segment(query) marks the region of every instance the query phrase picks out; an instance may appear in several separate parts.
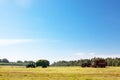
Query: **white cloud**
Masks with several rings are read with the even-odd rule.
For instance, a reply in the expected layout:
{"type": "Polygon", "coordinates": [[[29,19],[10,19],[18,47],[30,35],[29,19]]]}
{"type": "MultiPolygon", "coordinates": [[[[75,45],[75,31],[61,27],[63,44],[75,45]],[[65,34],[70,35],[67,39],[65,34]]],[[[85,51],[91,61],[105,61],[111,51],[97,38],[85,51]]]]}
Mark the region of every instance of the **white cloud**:
{"type": "Polygon", "coordinates": [[[88,53],[84,53],[78,52],[80,53],[74,53],[74,58],[79,59],[90,58],[94,57],[92,56],[88,53]]]}
{"type": "Polygon", "coordinates": [[[120,54],[106,54],[102,55],[104,54],[98,54],[100,55],[95,55],[95,57],[100,57],[104,58],[111,57],[111,58],[120,57],[120,54]]]}
{"type": "Polygon", "coordinates": [[[75,53],[76,56],[83,56],[85,54],[83,53],[75,53]]]}
{"type": "Polygon", "coordinates": [[[95,54],[95,52],[92,52],[88,53],[88,55],[94,56],[95,54]]]}
{"type": "Polygon", "coordinates": [[[77,53],[74,54],[74,58],[79,59],[88,59],[96,57],[106,58],[109,57],[115,58],[116,57],[120,57],[120,54],[96,54],[95,52],[91,52],[89,53],[79,53],[75,54],[77,53]]]}
{"type": "Polygon", "coordinates": [[[0,39],[0,46],[4,46],[11,45],[24,43],[28,43],[34,41],[31,39],[0,39]]]}

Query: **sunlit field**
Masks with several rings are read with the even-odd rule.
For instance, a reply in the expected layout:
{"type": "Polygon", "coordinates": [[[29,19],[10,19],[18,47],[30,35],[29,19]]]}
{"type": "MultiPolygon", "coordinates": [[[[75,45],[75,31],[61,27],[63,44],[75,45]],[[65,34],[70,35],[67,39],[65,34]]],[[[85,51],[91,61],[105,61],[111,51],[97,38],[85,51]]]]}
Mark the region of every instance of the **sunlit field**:
{"type": "Polygon", "coordinates": [[[41,68],[33,68],[17,67],[0,67],[0,80],[120,80],[120,67],[115,67],[99,68],[89,68],[73,67],[57,67],[41,68]]]}

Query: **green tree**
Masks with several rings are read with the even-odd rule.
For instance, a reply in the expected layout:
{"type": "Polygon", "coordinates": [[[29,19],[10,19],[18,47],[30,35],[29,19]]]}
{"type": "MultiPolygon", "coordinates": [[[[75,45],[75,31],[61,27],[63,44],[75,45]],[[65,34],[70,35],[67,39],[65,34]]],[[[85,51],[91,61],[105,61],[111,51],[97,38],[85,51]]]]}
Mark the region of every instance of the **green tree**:
{"type": "Polygon", "coordinates": [[[24,63],[22,61],[18,60],[17,63],[24,63]]]}
{"type": "Polygon", "coordinates": [[[49,66],[49,61],[47,60],[39,60],[36,62],[36,66],[42,66],[42,68],[47,68],[45,67],[49,66]]]}
{"type": "Polygon", "coordinates": [[[4,63],[9,63],[9,60],[5,58],[0,61],[4,63]]]}
{"type": "Polygon", "coordinates": [[[2,61],[0,58],[0,63],[2,61]]]}
{"type": "Polygon", "coordinates": [[[28,61],[28,63],[36,63],[33,61],[28,61]]]}

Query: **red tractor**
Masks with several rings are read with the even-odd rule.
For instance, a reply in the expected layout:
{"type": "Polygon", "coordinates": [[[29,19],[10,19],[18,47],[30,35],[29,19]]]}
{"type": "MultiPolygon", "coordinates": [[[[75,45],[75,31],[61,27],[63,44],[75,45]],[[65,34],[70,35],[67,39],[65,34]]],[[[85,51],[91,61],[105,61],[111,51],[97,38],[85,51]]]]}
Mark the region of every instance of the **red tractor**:
{"type": "Polygon", "coordinates": [[[81,67],[93,67],[98,68],[96,67],[104,68],[108,65],[107,64],[106,60],[102,59],[95,59],[93,63],[92,63],[89,61],[85,62],[81,64],[81,67]]]}
{"type": "Polygon", "coordinates": [[[107,66],[107,62],[103,59],[96,59],[92,65],[90,66],[94,67],[98,67],[105,68],[107,66]]]}

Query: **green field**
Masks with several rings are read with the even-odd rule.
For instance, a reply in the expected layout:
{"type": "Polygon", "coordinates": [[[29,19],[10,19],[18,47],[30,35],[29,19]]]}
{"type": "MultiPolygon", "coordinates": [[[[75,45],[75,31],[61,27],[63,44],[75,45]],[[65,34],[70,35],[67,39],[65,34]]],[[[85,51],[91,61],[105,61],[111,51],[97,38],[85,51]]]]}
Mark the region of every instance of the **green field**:
{"type": "Polygon", "coordinates": [[[31,69],[33,68],[17,67],[0,67],[0,80],[120,80],[120,67],[115,67],[99,68],[89,68],[73,67],[57,67],[41,68],[37,68],[31,69]]]}

